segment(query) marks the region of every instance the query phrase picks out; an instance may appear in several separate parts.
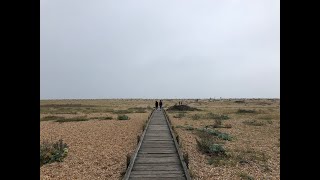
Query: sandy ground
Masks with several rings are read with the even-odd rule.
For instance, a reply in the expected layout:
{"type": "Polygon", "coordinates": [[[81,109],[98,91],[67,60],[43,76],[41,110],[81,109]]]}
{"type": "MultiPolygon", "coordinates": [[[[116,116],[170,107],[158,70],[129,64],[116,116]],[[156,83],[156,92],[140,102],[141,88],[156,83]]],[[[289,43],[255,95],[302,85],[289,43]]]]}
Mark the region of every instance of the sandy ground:
{"type": "Polygon", "coordinates": [[[181,142],[183,152],[187,152],[189,156],[189,161],[190,173],[194,179],[241,179],[240,175],[243,174],[247,175],[255,179],[280,179],[280,128],[279,103],[271,103],[268,105],[264,106],[263,103],[257,104],[254,101],[245,105],[240,105],[226,101],[227,102],[218,102],[192,103],[193,107],[198,107],[206,111],[203,112],[188,112],[185,118],[172,118],[176,113],[168,113],[174,127],[175,126],[191,126],[195,128],[202,128],[207,125],[213,124],[215,120],[204,120],[206,119],[193,120],[190,116],[195,113],[202,114],[210,112],[228,115],[231,119],[222,121],[225,123],[231,124],[232,128],[228,129],[224,128],[217,128],[219,131],[230,134],[233,138],[232,142],[227,140],[223,147],[226,149],[227,153],[234,157],[238,155],[245,158],[249,163],[240,164],[239,162],[214,165],[209,165],[208,162],[209,157],[198,151],[196,141],[197,135],[192,131],[188,131],[182,128],[175,128],[181,142]],[[252,120],[255,119],[265,123],[263,126],[251,126],[241,123],[246,120],[252,120]],[[254,109],[259,112],[255,114],[239,114],[235,112],[240,108],[245,109],[254,109]],[[268,116],[269,120],[268,122],[262,119],[268,116]],[[260,160],[264,153],[266,160],[260,160]]]}
{"type": "Polygon", "coordinates": [[[126,165],[126,155],[133,152],[135,150],[137,143],[137,135],[142,132],[142,127],[148,117],[148,113],[141,113],[137,114],[131,114],[127,115],[132,119],[126,121],[112,120],[92,120],[81,122],[75,122],[59,123],[50,121],[42,122],[40,124],[40,141],[46,140],[53,142],[61,139],[68,144],[69,148],[68,156],[64,160],[64,162],[58,163],[46,164],[40,168],[40,179],[85,179],[89,180],[96,179],[120,179],[122,171],[125,171],[126,165]]]}
{"type": "MultiPolygon", "coordinates": [[[[242,164],[238,162],[213,165],[208,165],[208,156],[201,153],[197,148],[195,138],[198,136],[192,131],[188,131],[181,128],[175,128],[181,142],[181,147],[183,152],[187,152],[189,156],[189,168],[190,173],[194,179],[241,179],[241,175],[251,177],[255,179],[280,179],[280,102],[271,100],[246,100],[246,103],[235,103],[234,100],[211,101],[207,100],[183,100],[183,103],[201,109],[201,112],[187,112],[185,117],[179,119],[172,117],[178,113],[168,113],[173,126],[191,126],[197,128],[201,128],[207,125],[213,124],[214,120],[208,120],[204,119],[194,120],[190,116],[196,113],[203,114],[210,112],[217,114],[222,114],[227,115],[231,118],[222,122],[231,124],[232,128],[228,129],[222,128],[217,130],[230,134],[233,138],[233,141],[228,141],[223,145],[230,157],[244,156],[248,163],[242,164]],[[256,120],[266,123],[262,126],[252,126],[242,123],[247,120],[256,120]],[[255,109],[258,113],[253,114],[237,114],[238,108],[245,109],[255,109]],[[264,154],[264,160],[261,160],[261,154],[264,154]]],[[[146,113],[129,113],[130,120],[126,121],[112,120],[92,120],[80,122],[70,122],[60,123],[49,121],[41,121],[40,126],[40,141],[46,140],[54,142],[62,138],[69,146],[69,152],[64,162],[47,164],[40,168],[40,179],[121,179],[121,173],[125,171],[126,165],[126,155],[134,151],[137,144],[137,135],[142,133],[142,127],[146,120],[151,110],[146,113]]],[[[40,105],[53,104],[80,104],[93,105],[115,110],[120,109],[126,109],[134,107],[140,107],[149,108],[154,106],[154,100],[65,100],[61,101],[41,101],[40,105]]],[[[85,114],[80,113],[76,114],[49,114],[47,112],[40,114],[40,117],[52,115],[67,117],[81,116],[85,114]]],[[[109,116],[113,116],[115,119],[117,115],[110,113],[88,113],[86,117],[109,116]]],[[[164,106],[165,108],[178,103],[179,100],[164,100],[164,106]]]]}

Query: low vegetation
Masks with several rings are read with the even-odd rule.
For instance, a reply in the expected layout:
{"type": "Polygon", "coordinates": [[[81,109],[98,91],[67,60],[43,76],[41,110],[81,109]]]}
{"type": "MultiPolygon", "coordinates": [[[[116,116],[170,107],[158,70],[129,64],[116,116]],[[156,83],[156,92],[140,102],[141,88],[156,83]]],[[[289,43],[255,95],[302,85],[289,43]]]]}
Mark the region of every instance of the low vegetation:
{"type": "Polygon", "coordinates": [[[114,118],[111,116],[104,116],[100,117],[92,117],[89,119],[93,119],[104,120],[111,120],[114,118]]]}
{"type": "Polygon", "coordinates": [[[239,114],[244,113],[256,113],[256,111],[254,110],[238,109],[237,113],[241,113],[239,114]]]}
{"type": "Polygon", "coordinates": [[[117,119],[120,120],[129,120],[130,118],[126,115],[118,115],[117,119]]]}
{"type": "Polygon", "coordinates": [[[54,162],[62,162],[65,157],[67,156],[68,152],[68,145],[65,143],[62,142],[64,141],[60,139],[59,141],[54,143],[50,143],[47,141],[43,141],[40,145],[40,166],[42,166],[45,164],[46,164],[54,162]]]}
{"type": "Polygon", "coordinates": [[[166,110],[169,111],[199,111],[201,110],[193,107],[191,107],[187,105],[175,105],[170,107],[166,110]]]}
{"type": "Polygon", "coordinates": [[[227,115],[219,114],[215,114],[211,112],[210,112],[206,114],[195,114],[190,117],[194,120],[205,119],[223,120],[226,120],[231,118],[227,115]]]}
{"type": "Polygon", "coordinates": [[[46,116],[40,119],[40,121],[49,121],[63,119],[65,118],[60,116],[56,116],[50,115],[52,116],[46,116]]]}
{"type": "Polygon", "coordinates": [[[65,118],[61,118],[55,121],[56,122],[62,123],[67,122],[75,122],[84,121],[88,121],[89,119],[85,116],[77,116],[79,117],[65,118]]]}

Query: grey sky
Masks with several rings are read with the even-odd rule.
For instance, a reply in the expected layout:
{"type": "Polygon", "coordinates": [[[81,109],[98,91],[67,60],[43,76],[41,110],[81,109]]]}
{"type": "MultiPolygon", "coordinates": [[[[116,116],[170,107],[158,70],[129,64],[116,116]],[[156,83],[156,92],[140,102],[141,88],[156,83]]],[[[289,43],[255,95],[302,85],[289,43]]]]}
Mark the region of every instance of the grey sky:
{"type": "Polygon", "coordinates": [[[280,0],[274,0],[163,0],[40,0],[40,11],[40,93],[41,99],[84,98],[208,98],[212,97],[239,98],[280,98],[280,0]]]}

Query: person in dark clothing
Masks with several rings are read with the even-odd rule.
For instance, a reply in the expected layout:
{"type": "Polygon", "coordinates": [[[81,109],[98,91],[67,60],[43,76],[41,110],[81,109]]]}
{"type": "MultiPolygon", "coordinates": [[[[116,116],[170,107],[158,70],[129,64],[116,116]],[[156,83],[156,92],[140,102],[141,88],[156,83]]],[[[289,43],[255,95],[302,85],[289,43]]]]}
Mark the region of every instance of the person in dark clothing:
{"type": "Polygon", "coordinates": [[[161,111],[162,108],[162,100],[160,100],[159,105],[161,111]]]}
{"type": "Polygon", "coordinates": [[[155,104],[155,108],[157,111],[158,107],[158,101],[156,101],[155,104]]]}

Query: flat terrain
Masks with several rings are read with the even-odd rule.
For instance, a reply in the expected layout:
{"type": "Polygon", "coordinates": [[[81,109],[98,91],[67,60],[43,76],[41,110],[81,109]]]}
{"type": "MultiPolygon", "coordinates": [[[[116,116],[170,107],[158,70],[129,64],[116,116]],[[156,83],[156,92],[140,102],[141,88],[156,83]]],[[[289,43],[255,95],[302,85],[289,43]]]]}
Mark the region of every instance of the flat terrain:
{"type": "Polygon", "coordinates": [[[168,112],[169,116],[181,143],[182,151],[189,154],[189,168],[190,173],[194,179],[280,179],[280,100],[247,100],[243,101],[227,100],[217,101],[199,100],[198,102],[192,101],[184,102],[203,111],[191,111],[183,113],[177,112],[168,112]],[[224,141],[222,146],[226,151],[228,158],[220,158],[211,157],[199,151],[196,141],[199,137],[197,134],[196,129],[206,128],[213,130],[217,130],[232,137],[231,141],[224,141]],[[219,115],[228,116],[229,119],[221,120],[222,124],[232,128],[213,128],[212,126],[215,122],[214,118],[209,118],[205,116],[211,113],[219,115]]]}
{"type": "MultiPolygon", "coordinates": [[[[175,131],[179,137],[181,148],[184,153],[188,154],[190,175],[195,179],[280,179],[280,100],[214,100],[205,99],[201,100],[183,100],[183,104],[200,109],[202,111],[167,111],[175,131]],[[223,141],[223,146],[228,156],[225,158],[217,159],[202,152],[198,149],[196,140],[199,136],[197,129],[215,129],[232,137],[230,141],[223,141]],[[216,123],[215,116],[211,118],[210,113],[229,118],[222,118],[222,126],[231,127],[232,128],[212,127],[216,123]]],[[[137,145],[137,135],[141,135],[143,127],[154,105],[154,100],[44,100],[40,101],[40,142],[47,140],[53,142],[62,139],[69,147],[68,155],[63,162],[46,164],[40,168],[40,179],[121,179],[123,173],[126,169],[126,155],[133,152],[137,145]],[[126,114],[130,120],[117,120],[118,115],[126,114]]],[[[164,108],[177,104],[179,100],[164,100],[164,108]]]]}
{"type": "Polygon", "coordinates": [[[131,107],[147,107],[142,100],[137,104],[132,105],[130,101],[112,101],[80,100],[76,101],[40,101],[41,108],[40,141],[48,140],[50,142],[54,142],[61,139],[69,146],[69,150],[68,155],[63,162],[58,163],[46,164],[40,168],[40,179],[120,179],[121,175],[126,169],[126,155],[134,151],[137,144],[137,135],[141,134],[143,126],[146,121],[151,110],[147,108],[145,113],[124,113],[131,119],[127,120],[117,120],[119,110],[127,110],[131,107]],[[77,117],[85,117],[89,120],[84,121],[59,123],[54,120],[45,120],[49,116],[56,116],[68,118],[77,117]],[[100,120],[99,117],[109,117],[114,118],[111,120],[100,120]],[[95,105],[88,109],[84,105],[95,105]],[[70,107],[70,104],[76,104],[75,107],[70,107]]]}

